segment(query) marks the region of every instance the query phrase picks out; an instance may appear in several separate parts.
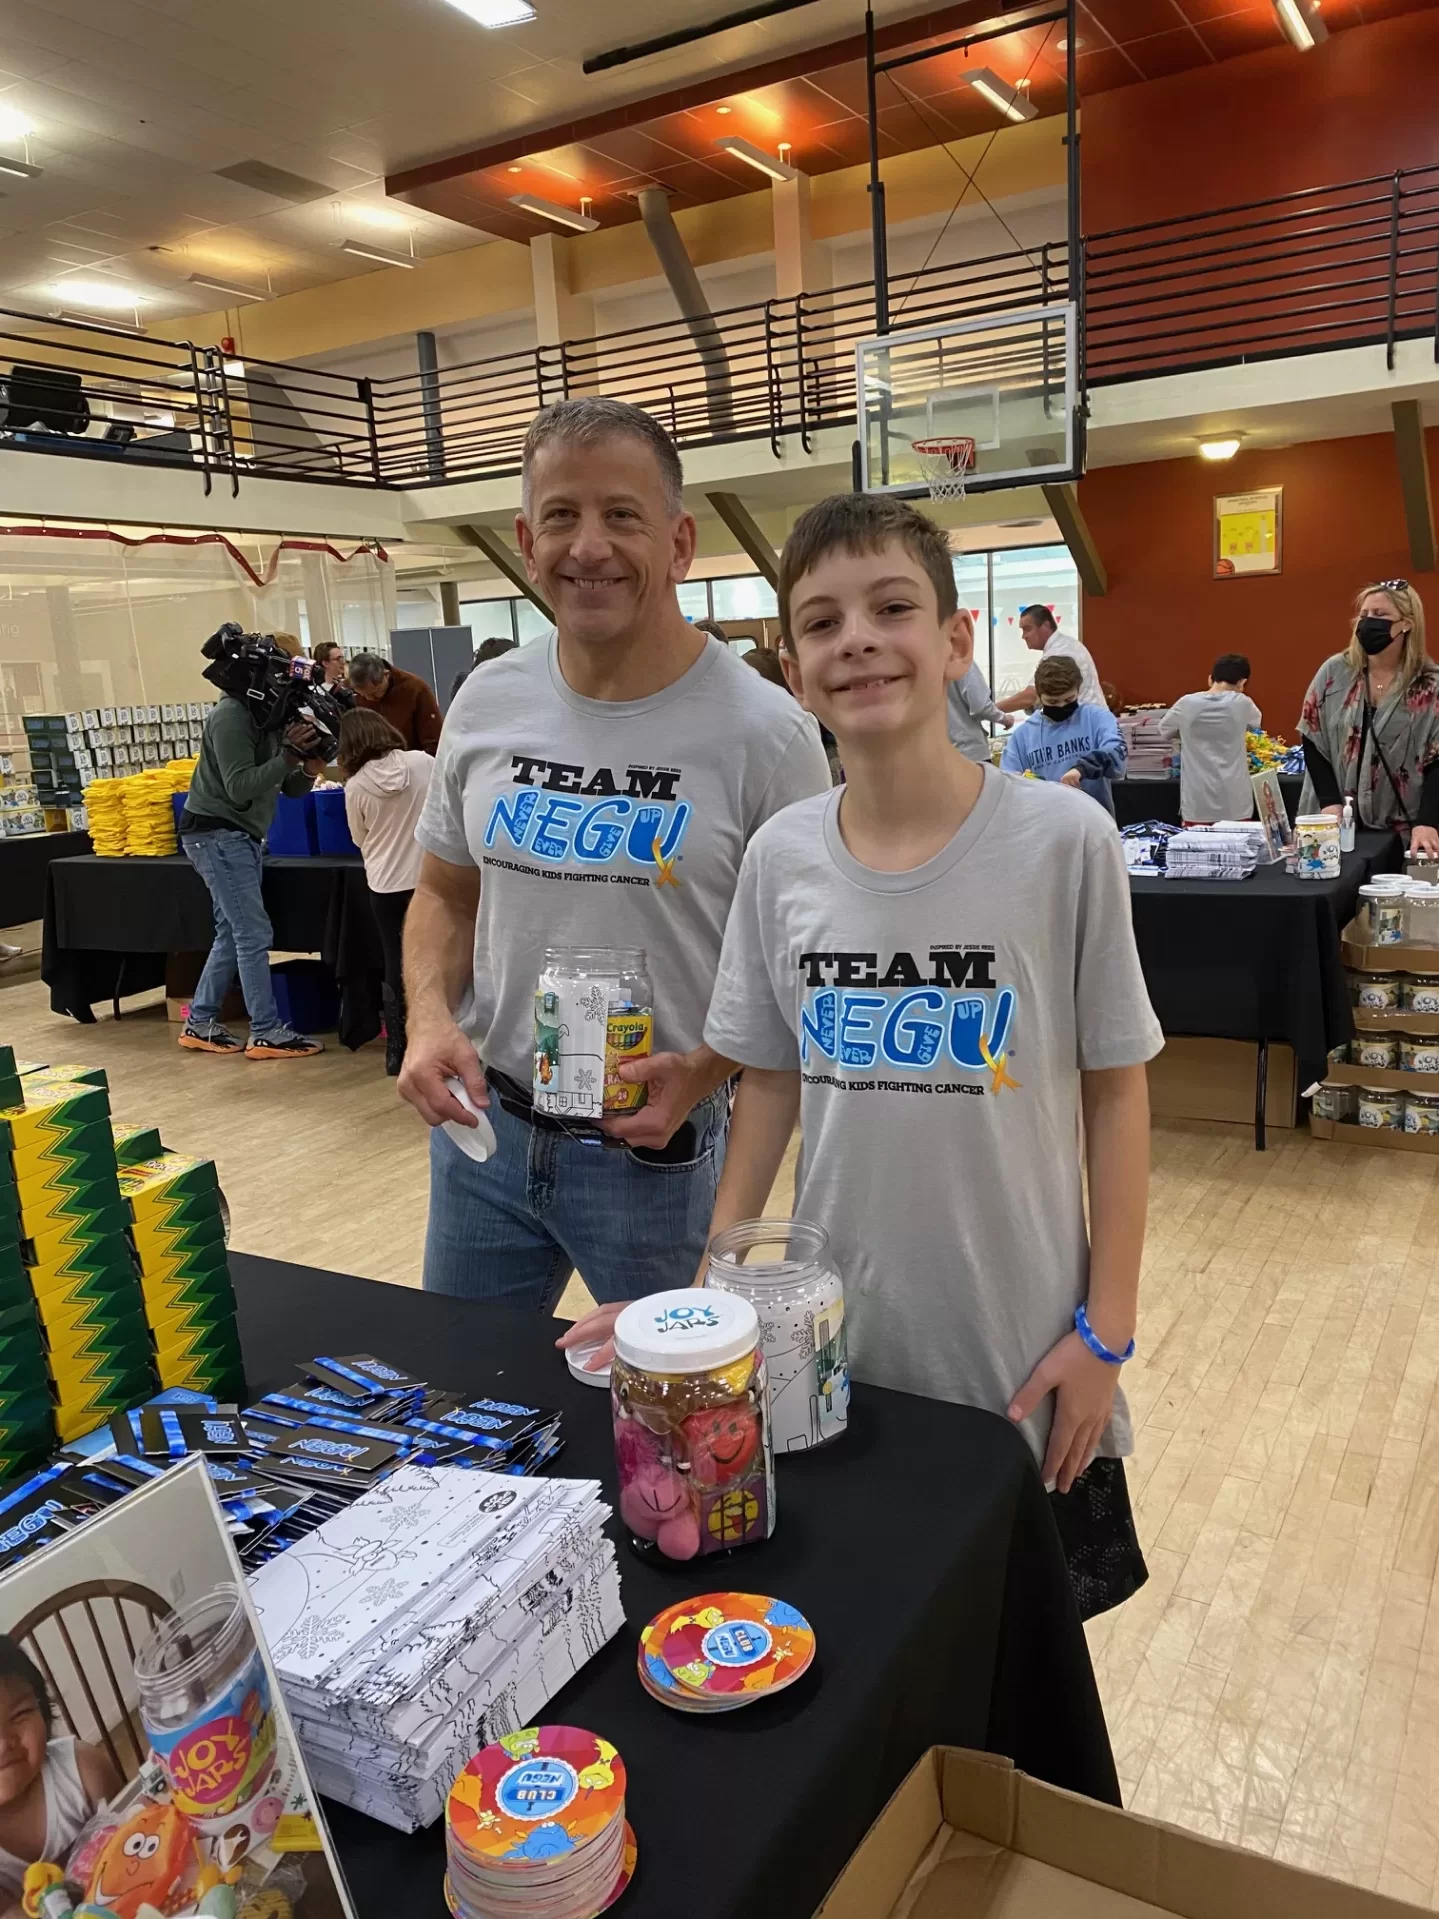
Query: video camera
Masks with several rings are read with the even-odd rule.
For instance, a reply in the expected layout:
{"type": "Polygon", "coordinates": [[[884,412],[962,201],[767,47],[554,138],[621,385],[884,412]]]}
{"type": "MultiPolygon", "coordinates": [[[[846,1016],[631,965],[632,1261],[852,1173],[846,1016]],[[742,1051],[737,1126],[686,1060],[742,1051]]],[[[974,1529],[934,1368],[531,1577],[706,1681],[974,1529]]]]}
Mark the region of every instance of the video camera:
{"type": "Polygon", "coordinates": [[[204,643],[201,652],[211,662],[202,675],[224,692],[243,699],[262,731],[282,730],[295,723],[309,726],[317,736],[311,756],[331,762],[338,752],[342,707],[323,682],[323,668],[318,662],[292,657],[269,636],[245,633],[237,623],[226,623],[204,643]]]}

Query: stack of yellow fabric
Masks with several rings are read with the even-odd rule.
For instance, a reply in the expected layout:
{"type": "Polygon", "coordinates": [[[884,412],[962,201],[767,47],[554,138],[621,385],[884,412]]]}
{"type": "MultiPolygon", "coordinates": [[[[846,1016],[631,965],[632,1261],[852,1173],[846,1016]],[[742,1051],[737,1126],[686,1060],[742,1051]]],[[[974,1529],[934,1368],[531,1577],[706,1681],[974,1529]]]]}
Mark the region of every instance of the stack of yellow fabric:
{"type": "Polygon", "coordinates": [[[154,856],[175,853],[178,849],[172,796],[174,789],[168,767],[147,770],[120,783],[126,826],[126,853],[130,856],[154,856]]]}
{"type": "Polygon", "coordinates": [[[127,781],[112,778],[93,781],[84,791],[90,833],[95,852],[105,857],[119,857],[125,855],[127,842],[127,828],[122,793],[127,781]]]}
{"type": "Polygon", "coordinates": [[[198,755],[186,758],[172,759],[161,771],[170,781],[172,792],[188,792],[198,760],[198,755]]]}

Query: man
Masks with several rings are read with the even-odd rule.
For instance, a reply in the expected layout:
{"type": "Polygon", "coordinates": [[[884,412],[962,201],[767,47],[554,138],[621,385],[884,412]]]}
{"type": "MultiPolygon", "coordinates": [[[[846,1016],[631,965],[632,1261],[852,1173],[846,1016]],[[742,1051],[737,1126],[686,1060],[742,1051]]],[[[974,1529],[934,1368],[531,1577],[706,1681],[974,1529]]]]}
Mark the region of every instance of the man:
{"type": "Polygon", "coordinates": [[[742,852],[757,828],[789,802],[827,790],[829,774],[813,719],[726,647],[686,623],[675,596],[695,553],[696,523],[684,508],[680,459],[663,429],[644,411],[598,396],[562,402],[538,414],[526,439],[518,536],[527,569],[556,615],[556,635],[504,655],[470,678],[454,700],[417,837],[426,853],[404,933],[409,1045],[399,1090],[432,1126],[473,1123],[445,1084],[456,1076],[493,1123],[498,1151],[480,1164],[438,1129],[431,1138],[431,1199],[424,1282],[429,1289],[544,1309],[575,1266],[601,1302],[690,1283],[705,1241],[723,1152],[732,1064],[701,1041],[742,852]],[[646,1088],[644,1108],[595,1129],[533,1112],[535,987],[548,947],[645,948],[654,991],[654,1056],[620,1072],[646,1088]]]}
{"type": "Polygon", "coordinates": [[[349,681],[359,703],[383,716],[401,736],[407,749],[436,753],[442,728],[442,717],[435,694],[423,678],[396,667],[379,655],[361,652],[349,664],[349,681]]]}
{"type": "Polygon", "coordinates": [[[317,642],[312,651],[312,660],[323,669],[323,684],[332,688],[335,684],[344,680],[346,673],[346,661],[343,651],[338,643],[332,640],[317,642]]]}
{"type": "MultiPolygon", "coordinates": [[[[1050,609],[1043,604],[1032,604],[1022,610],[1019,625],[1025,645],[1043,656],[1067,655],[1075,660],[1079,667],[1081,678],[1079,704],[1108,707],[1091,654],[1077,639],[1060,631],[1050,609]]],[[[1036,706],[1036,687],[1032,684],[999,702],[1000,709],[1007,713],[1036,706]]]]}
{"type": "Polygon", "coordinates": [[[991,760],[991,736],[985,732],[982,721],[994,721],[1008,727],[1014,724],[1002,707],[994,702],[988,681],[979,663],[975,660],[960,679],[950,682],[947,688],[948,734],[951,743],[965,758],[985,764],[991,760]]]}

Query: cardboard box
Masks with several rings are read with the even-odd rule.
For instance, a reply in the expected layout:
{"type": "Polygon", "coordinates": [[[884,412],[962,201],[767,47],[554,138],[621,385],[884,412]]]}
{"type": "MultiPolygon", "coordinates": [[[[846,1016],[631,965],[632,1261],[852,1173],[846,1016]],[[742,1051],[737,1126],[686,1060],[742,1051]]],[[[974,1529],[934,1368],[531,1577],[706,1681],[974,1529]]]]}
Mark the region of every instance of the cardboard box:
{"type": "MultiPolygon", "coordinates": [[[[1254,1043],[1206,1038],[1167,1037],[1162,1052],[1149,1063],[1147,1072],[1152,1117],[1156,1119],[1185,1119],[1215,1121],[1254,1126],[1257,1049],[1254,1043]]],[[[1266,1124],[1276,1128],[1291,1128],[1296,1124],[1297,1070],[1293,1049],[1284,1042],[1271,1042],[1266,1090],[1266,1124]]]]}
{"type": "Polygon", "coordinates": [[[132,1230],[142,1272],[146,1276],[163,1277],[192,1265],[223,1263],[225,1248],[225,1229],[223,1217],[217,1211],[207,1216],[161,1222],[152,1213],[135,1222],[132,1230]]]}
{"type": "Polygon", "coordinates": [[[116,1120],[112,1120],[111,1130],[117,1164],[121,1167],[127,1167],[163,1154],[164,1148],[158,1127],[116,1120]]]}
{"type": "Polygon", "coordinates": [[[39,1084],[27,1082],[24,1087],[25,1105],[0,1110],[0,1149],[16,1153],[51,1140],[64,1140],[88,1122],[109,1121],[108,1093],[104,1088],[47,1081],[39,1084]]]}
{"type": "Polygon", "coordinates": [[[923,1757],[886,1805],[813,1919],[1055,1919],[1415,1919],[1417,1907],[1350,1886],[1042,1784],[996,1755],[936,1747],[923,1757]]]}
{"type": "Polygon", "coordinates": [[[1417,1153],[1439,1154],[1439,1136],[1416,1134],[1390,1129],[1362,1127],[1353,1122],[1335,1122],[1310,1116],[1310,1130],[1313,1137],[1384,1150],[1393,1150],[1417,1153]]]}
{"type": "Polygon", "coordinates": [[[1341,949],[1345,966],[1358,971],[1389,970],[1422,974],[1439,974],[1439,948],[1403,944],[1373,945],[1368,943],[1368,914],[1366,908],[1342,930],[1341,949]]]}
{"type": "Polygon", "coordinates": [[[120,1176],[120,1187],[138,1224],[150,1216],[163,1221],[200,1217],[218,1209],[218,1182],[213,1161],[168,1152],[125,1169],[120,1176]]]}

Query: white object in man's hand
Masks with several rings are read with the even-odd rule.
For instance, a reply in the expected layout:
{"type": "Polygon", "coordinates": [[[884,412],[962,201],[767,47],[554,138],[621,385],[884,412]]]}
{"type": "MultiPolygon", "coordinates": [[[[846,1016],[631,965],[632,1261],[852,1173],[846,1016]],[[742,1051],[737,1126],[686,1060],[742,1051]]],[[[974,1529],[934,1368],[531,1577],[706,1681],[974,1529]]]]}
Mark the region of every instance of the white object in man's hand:
{"type": "Polygon", "coordinates": [[[482,1163],[497,1151],[497,1141],[492,1126],[484,1110],[472,1100],[462,1080],[456,1076],[446,1081],[447,1090],[472,1119],[464,1124],[454,1121],[444,1121],[443,1129],[468,1156],[482,1163]]]}
{"type": "Polygon", "coordinates": [[[396,1090],[433,1127],[451,1122],[470,1129],[478,1125],[477,1112],[489,1106],[489,1094],[481,1063],[471,1042],[454,1022],[429,1028],[410,1027],[404,1063],[396,1090]],[[449,1088],[450,1080],[459,1079],[472,1104],[462,1105],[449,1088]]]}

